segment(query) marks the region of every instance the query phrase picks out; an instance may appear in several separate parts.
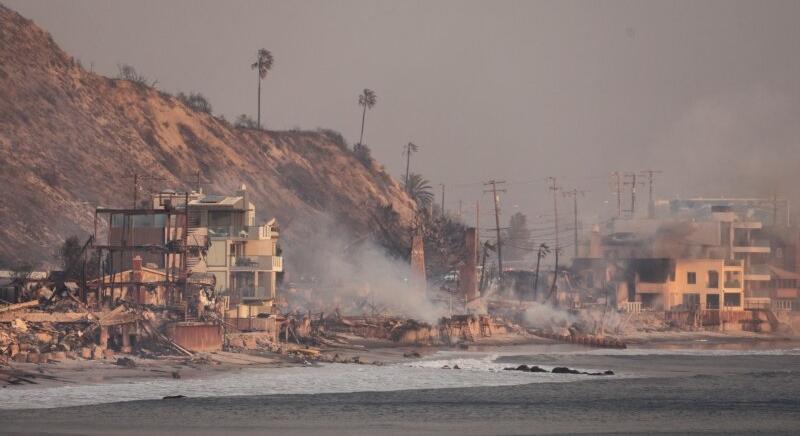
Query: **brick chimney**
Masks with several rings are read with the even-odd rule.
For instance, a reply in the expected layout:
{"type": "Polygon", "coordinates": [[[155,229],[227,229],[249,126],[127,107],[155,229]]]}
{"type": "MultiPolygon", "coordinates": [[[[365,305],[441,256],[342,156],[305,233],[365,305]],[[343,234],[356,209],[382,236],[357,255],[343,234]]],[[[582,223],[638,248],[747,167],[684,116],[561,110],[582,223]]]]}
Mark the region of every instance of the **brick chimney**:
{"type": "Polygon", "coordinates": [[[459,269],[459,290],[468,302],[476,300],[478,296],[478,288],[476,268],[477,250],[476,228],[471,227],[466,229],[465,234],[465,246],[466,250],[465,262],[459,269]]]}
{"type": "Polygon", "coordinates": [[[137,282],[141,282],[143,277],[142,272],[142,260],[141,256],[137,255],[132,259],[132,281],[137,282]]]}

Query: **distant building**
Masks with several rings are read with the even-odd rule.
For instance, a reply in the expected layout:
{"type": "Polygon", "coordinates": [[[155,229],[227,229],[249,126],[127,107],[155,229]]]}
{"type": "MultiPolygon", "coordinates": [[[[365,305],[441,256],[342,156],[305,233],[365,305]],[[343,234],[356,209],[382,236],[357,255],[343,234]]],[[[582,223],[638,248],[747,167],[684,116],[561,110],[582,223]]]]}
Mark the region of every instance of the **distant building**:
{"type": "MultiPolygon", "coordinates": [[[[214,278],[216,291],[229,295],[231,304],[241,303],[249,308],[241,312],[247,312],[244,316],[253,315],[268,310],[276,296],[276,275],[283,270],[283,260],[278,251],[278,227],[274,219],[258,225],[255,220],[256,212],[254,204],[250,201],[246,188],[243,184],[240,189],[232,196],[207,195],[202,193],[194,193],[190,196],[188,204],[190,225],[198,235],[209,240],[206,255],[190,262],[192,274],[211,274],[214,278]]],[[[164,206],[165,201],[171,201],[170,193],[163,193],[153,197],[154,205],[156,209],[164,206]]]]}
{"type": "Polygon", "coordinates": [[[227,296],[229,304],[242,306],[236,308],[238,317],[247,317],[270,311],[276,295],[277,274],[283,270],[283,262],[278,249],[278,228],[274,219],[257,225],[254,204],[250,202],[247,187],[243,186],[232,196],[209,195],[202,192],[180,193],[166,190],[152,197],[152,208],[122,209],[97,208],[97,214],[109,222],[105,230],[96,225],[94,248],[106,251],[107,255],[102,277],[93,282],[102,291],[97,298],[130,299],[145,304],[180,304],[184,302],[203,300],[202,289],[207,295],[212,287],[215,295],[227,296]],[[143,289],[150,292],[146,296],[143,289]]]}
{"type": "Polygon", "coordinates": [[[740,262],[720,259],[641,259],[632,264],[635,276],[633,289],[634,301],[640,302],[643,309],[662,310],[744,310],[744,302],[742,284],[743,268],[740,262]]]}

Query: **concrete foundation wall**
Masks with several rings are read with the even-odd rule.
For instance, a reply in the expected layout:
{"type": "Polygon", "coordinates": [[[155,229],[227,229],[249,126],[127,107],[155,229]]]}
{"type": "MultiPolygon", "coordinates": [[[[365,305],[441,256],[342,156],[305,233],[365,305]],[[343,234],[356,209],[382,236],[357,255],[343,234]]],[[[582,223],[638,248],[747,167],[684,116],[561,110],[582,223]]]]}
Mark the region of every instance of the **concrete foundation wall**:
{"type": "Polygon", "coordinates": [[[221,325],[213,323],[182,322],[167,325],[167,334],[169,338],[182,347],[192,351],[206,352],[213,351],[218,351],[222,349],[223,339],[223,330],[221,325]]]}

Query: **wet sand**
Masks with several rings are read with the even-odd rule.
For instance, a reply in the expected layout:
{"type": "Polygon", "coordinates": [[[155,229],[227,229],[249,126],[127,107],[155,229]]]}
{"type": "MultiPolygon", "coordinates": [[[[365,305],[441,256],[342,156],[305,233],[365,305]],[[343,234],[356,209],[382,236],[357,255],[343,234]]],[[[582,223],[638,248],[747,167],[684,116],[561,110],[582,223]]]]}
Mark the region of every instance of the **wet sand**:
{"type": "MultiPolygon", "coordinates": [[[[33,377],[34,384],[25,383],[12,386],[0,380],[0,389],[28,389],[64,385],[78,385],[129,382],[136,380],[211,377],[250,368],[272,368],[309,365],[303,357],[258,351],[230,352],[199,353],[194,361],[183,357],[167,357],[159,359],[143,359],[133,356],[117,355],[135,360],[136,368],[128,368],[116,365],[114,360],[67,360],[62,362],[45,364],[11,363],[10,369],[19,370],[33,377]]],[[[410,361],[428,356],[440,351],[455,350],[498,351],[513,354],[515,349],[529,345],[553,345],[558,343],[548,339],[511,334],[509,335],[479,339],[465,348],[453,346],[415,346],[399,345],[390,341],[349,337],[350,347],[321,349],[323,359],[329,361],[335,357],[340,362],[351,362],[356,357],[361,364],[384,365],[410,361]]],[[[727,333],[702,331],[698,332],[676,332],[644,333],[630,336],[626,339],[630,345],[639,348],[682,349],[760,350],[778,348],[794,343],[798,339],[753,334],[745,332],[727,333]]]]}
{"type": "MultiPolygon", "coordinates": [[[[721,338],[706,349],[685,348],[677,351],[655,347],[624,350],[588,350],[565,344],[485,347],[498,355],[492,361],[501,366],[521,363],[581,367],[608,367],[620,373],[622,377],[577,379],[572,382],[535,382],[549,375],[519,374],[532,382],[513,385],[383,391],[383,386],[374,386],[370,392],[259,395],[138,401],[52,409],[0,410],[4,434],[204,434],[346,435],[496,434],[501,435],[532,434],[797,434],[800,427],[800,353],[797,342],[781,343],[757,352],[736,351],[733,339],[721,338]]],[[[457,373],[479,377],[491,375],[478,369],[460,372],[429,367],[428,373],[444,377],[457,373]]],[[[471,351],[438,352],[436,358],[467,358],[481,352],[471,351]]],[[[362,377],[357,365],[342,365],[328,369],[362,377]]],[[[394,370],[384,367],[373,371],[394,370]]]]}

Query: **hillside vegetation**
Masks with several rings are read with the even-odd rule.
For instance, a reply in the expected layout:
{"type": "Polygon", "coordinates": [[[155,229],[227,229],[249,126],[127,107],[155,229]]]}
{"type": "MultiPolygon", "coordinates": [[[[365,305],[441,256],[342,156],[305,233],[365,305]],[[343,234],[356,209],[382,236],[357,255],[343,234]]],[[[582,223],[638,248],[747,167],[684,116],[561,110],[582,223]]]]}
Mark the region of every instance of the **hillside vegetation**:
{"type": "Polygon", "coordinates": [[[355,240],[370,237],[399,255],[408,247],[406,228],[414,215],[413,204],[400,186],[376,163],[358,161],[338,134],[326,130],[279,132],[235,128],[229,123],[185,106],[178,98],[140,84],[89,73],[58,47],[49,35],[28,20],[0,4],[0,263],[10,264],[24,259],[41,263],[50,260],[56,247],[70,234],[87,236],[92,230],[95,206],[129,207],[133,200],[133,173],[164,179],[143,181],[140,199],[151,189],[190,189],[199,170],[207,193],[233,193],[241,183],[248,187],[260,219],[276,216],[281,227],[282,244],[291,264],[291,252],[312,249],[316,237],[332,234],[355,240]]]}

